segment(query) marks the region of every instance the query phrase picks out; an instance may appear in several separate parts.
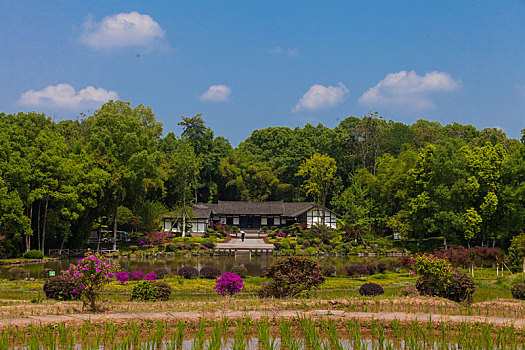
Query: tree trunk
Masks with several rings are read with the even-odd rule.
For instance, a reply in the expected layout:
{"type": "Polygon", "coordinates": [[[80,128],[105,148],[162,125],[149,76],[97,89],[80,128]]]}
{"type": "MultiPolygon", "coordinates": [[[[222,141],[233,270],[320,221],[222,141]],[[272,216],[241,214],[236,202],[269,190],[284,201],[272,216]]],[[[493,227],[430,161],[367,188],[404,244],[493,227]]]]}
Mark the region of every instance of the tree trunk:
{"type": "Polygon", "coordinates": [[[113,224],[113,250],[116,250],[117,232],[117,220],[118,202],[118,198],[115,203],[114,213],[113,224]]]}
{"type": "Polygon", "coordinates": [[[186,194],[184,190],[183,199],[183,207],[182,216],[183,222],[182,233],[182,237],[185,237],[186,235],[186,202],[185,204],[186,198],[186,194]]]}
{"type": "Polygon", "coordinates": [[[42,230],[42,247],[41,251],[45,254],[45,238],[46,232],[47,214],[48,210],[49,196],[47,196],[46,199],[44,211],[43,225],[42,230]]]}
{"type": "Polygon", "coordinates": [[[38,212],[37,219],[37,230],[38,248],[40,250],[42,250],[41,242],[41,238],[40,233],[41,235],[40,228],[41,208],[41,200],[39,200],[38,212]]]}
{"type": "MultiPolygon", "coordinates": [[[[32,250],[31,249],[31,236],[28,232],[26,235],[26,251],[32,250]]],[[[33,204],[31,203],[29,216],[30,220],[30,229],[32,225],[33,208],[33,204]]]]}

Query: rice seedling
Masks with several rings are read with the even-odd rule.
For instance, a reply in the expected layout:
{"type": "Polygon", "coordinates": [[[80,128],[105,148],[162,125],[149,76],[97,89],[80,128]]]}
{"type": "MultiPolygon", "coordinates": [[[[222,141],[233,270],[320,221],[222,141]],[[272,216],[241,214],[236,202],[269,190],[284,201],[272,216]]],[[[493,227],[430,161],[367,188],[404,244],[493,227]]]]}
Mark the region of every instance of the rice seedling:
{"type": "Polygon", "coordinates": [[[261,348],[264,350],[273,350],[276,348],[275,339],[272,339],[270,331],[269,322],[268,317],[261,319],[259,323],[257,328],[258,330],[258,337],[259,345],[263,347],[261,348]]]}
{"type": "Polygon", "coordinates": [[[321,350],[321,345],[320,336],[316,329],[315,323],[313,322],[311,318],[307,318],[303,316],[299,318],[299,322],[302,329],[303,334],[305,343],[308,348],[315,350],[321,350]]]}
{"type": "Polygon", "coordinates": [[[222,323],[218,322],[215,322],[211,337],[206,346],[206,350],[220,350],[222,347],[222,333],[223,335],[222,323]]]}
{"type": "Polygon", "coordinates": [[[243,324],[242,320],[237,321],[237,326],[234,335],[233,342],[231,348],[233,350],[245,350],[247,345],[246,342],[243,330],[243,324]]]}

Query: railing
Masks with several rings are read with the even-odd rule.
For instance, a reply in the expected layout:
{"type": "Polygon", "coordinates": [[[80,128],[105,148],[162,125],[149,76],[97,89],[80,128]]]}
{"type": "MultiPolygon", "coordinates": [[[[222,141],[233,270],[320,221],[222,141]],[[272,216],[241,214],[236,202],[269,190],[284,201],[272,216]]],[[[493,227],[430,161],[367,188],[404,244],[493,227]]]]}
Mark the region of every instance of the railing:
{"type": "Polygon", "coordinates": [[[238,253],[239,252],[246,252],[250,254],[273,254],[273,252],[274,248],[272,247],[270,248],[214,248],[214,255],[234,255],[238,253]]]}
{"type": "MultiPolygon", "coordinates": [[[[48,251],[50,256],[51,255],[57,255],[76,256],[84,256],[88,249],[51,249],[48,251]]],[[[117,251],[118,250],[108,249],[101,249],[97,250],[92,250],[90,251],[97,252],[98,252],[102,254],[111,254],[117,251]]]]}

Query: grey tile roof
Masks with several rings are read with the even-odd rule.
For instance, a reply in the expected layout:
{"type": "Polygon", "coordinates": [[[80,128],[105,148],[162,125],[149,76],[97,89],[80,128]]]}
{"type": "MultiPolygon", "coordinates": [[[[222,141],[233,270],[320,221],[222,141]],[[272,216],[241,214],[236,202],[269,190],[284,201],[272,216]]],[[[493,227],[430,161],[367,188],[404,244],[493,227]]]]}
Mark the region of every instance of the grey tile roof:
{"type": "Polygon", "coordinates": [[[216,204],[208,203],[198,203],[192,204],[192,217],[195,218],[206,219],[213,215],[272,215],[288,217],[296,217],[315,207],[314,202],[287,202],[279,201],[257,202],[229,201],[220,201],[216,204]]]}

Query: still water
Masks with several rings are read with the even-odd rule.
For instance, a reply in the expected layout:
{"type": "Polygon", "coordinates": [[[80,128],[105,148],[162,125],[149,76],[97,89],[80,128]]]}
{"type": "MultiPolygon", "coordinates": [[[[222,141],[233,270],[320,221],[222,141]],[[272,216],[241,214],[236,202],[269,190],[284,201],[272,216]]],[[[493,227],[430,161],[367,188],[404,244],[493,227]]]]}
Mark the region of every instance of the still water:
{"type": "MultiPolygon", "coordinates": [[[[259,276],[261,268],[269,266],[275,258],[271,255],[251,256],[245,255],[237,256],[178,257],[164,258],[157,258],[151,257],[139,259],[119,259],[114,262],[119,263],[122,269],[129,272],[136,270],[140,270],[145,274],[153,271],[159,267],[164,267],[175,274],[182,266],[192,266],[199,270],[206,265],[212,265],[217,267],[223,272],[230,271],[232,267],[239,265],[244,266],[248,272],[248,276],[259,276]]],[[[7,278],[7,271],[14,266],[21,266],[29,271],[31,277],[38,278],[39,274],[45,267],[56,271],[57,275],[60,271],[68,268],[70,264],[75,263],[79,260],[67,258],[62,260],[38,264],[0,266],[0,278],[7,278]]],[[[337,274],[344,274],[344,267],[351,264],[363,262],[363,258],[359,258],[354,256],[348,257],[318,257],[314,258],[321,264],[330,264],[336,267],[337,274]]],[[[376,257],[376,261],[382,258],[376,257]]]]}

